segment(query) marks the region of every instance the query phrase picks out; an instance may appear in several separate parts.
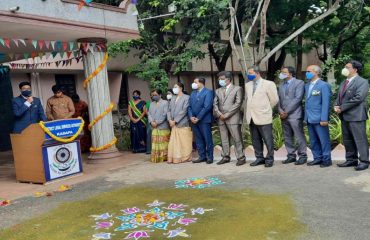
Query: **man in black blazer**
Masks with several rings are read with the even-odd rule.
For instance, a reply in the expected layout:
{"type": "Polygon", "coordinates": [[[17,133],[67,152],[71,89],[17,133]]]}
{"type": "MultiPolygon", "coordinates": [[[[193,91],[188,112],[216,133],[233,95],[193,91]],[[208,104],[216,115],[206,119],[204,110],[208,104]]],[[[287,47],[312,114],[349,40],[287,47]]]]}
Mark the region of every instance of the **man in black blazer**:
{"type": "Polygon", "coordinates": [[[353,60],[346,64],[344,69],[342,70],[342,74],[347,78],[340,86],[338,90],[338,95],[334,109],[341,119],[342,125],[342,132],[346,153],[346,162],[337,165],[340,167],[349,167],[354,166],[356,171],[366,170],[369,166],[369,146],[366,131],[366,120],[368,119],[367,110],[367,99],[369,88],[368,80],[361,78],[359,74],[363,68],[362,64],[357,61],[353,60]]]}

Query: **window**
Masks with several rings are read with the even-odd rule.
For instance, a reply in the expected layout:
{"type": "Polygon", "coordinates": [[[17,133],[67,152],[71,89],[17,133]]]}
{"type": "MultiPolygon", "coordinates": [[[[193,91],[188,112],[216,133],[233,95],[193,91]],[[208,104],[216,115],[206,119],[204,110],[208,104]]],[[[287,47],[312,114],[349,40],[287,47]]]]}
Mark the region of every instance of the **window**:
{"type": "Polygon", "coordinates": [[[128,74],[126,73],[122,73],[122,79],[120,92],[119,99],[119,110],[124,113],[127,113],[128,109],[128,104],[129,100],[128,93],[128,74]]]}
{"type": "Polygon", "coordinates": [[[76,94],[76,90],[75,75],[63,74],[56,74],[55,76],[55,80],[57,85],[61,86],[62,89],[64,94],[70,97],[75,94],[76,94]]]}

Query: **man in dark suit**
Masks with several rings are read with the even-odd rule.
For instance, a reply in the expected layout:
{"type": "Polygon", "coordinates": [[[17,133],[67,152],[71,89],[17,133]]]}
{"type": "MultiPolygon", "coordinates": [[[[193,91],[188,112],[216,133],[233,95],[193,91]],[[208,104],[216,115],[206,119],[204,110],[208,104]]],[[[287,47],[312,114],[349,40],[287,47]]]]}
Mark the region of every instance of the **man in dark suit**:
{"type": "Polygon", "coordinates": [[[13,112],[15,116],[15,122],[14,126],[13,133],[20,133],[26,128],[30,125],[42,121],[46,121],[46,117],[41,103],[40,99],[32,96],[31,86],[29,82],[22,82],[18,85],[21,92],[20,96],[13,98],[12,103],[13,112]]]}
{"type": "Polygon", "coordinates": [[[331,145],[329,133],[329,127],[330,101],[332,93],[330,85],[320,79],[321,72],[322,72],[320,67],[316,65],[307,66],[306,77],[310,82],[306,84],[305,89],[306,95],[305,116],[305,120],[307,123],[309,133],[311,149],[313,154],[314,160],[308,163],[309,166],[318,165],[322,168],[332,166],[331,153],[331,145]]]}
{"type": "Polygon", "coordinates": [[[359,75],[363,67],[360,62],[353,60],[346,64],[344,70],[343,68],[342,73],[347,79],[339,86],[338,95],[334,108],[335,111],[339,116],[341,120],[342,134],[346,152],[346,162],[337,165],[340,167],[349,167],[354,166],[357,171],[366,170],[369,166],[369,148],[366,131],[366,120],[368,119],[367,110],[367,99],[369,88],[368,80],[362,78],[359,75]]]}
{"type": "Polygon", "coordinates": [[[205,88],[205,78],[196,78],[192,86],[193,91],[190,97],[190,102],[188,110],[188,115],[193,125],[193,129],[195,136],[195,140],[199,156],[199,159],[193,161],[193,163],[207,162],[207,164],[213,163],[213,143],[211,127],[213,119],[213,91],[205,88]]]}
{"type": "Polygon", "coordinates": [[[224,164],[230,162],[230,136],[234,140],[235,146],[235,152],[237,157],[237,161],[236,165],[239,166],[246,164],[246,158],[244,152],[244,148],[243,144],[241,128],[242,122],[242,115],[240,109],[242,104],[243,98],[242,88],[238,86],[234,86],[231,81],[232,79],[232,73],[225,71],[218,73],[219,79],[219,84],[221,87],[216,90],[214,101],[214,114],[217,119],[219,127],[221,137],[222,147],[222,160],[217,163],[219,165],[224,164]]]}
{"type": "Polygon", "coordinates": [[[295,78],[295,69],[290,66],[281,68],[281,73],[279,74],[279,78],[284,81],[279,88],[278,95],[279,93],[279,112],[282,122],[286,149],[288,153],[287,159],[282,162],[285,164],[295,162],[296,165],[301,165],[307,163],[307,152],[306,154],[307,146],[303,128],[303,117],[302,102],[304,95],[304,82],[295,78]],[[295,138],[298,145],[298,149],[295,145],[295,138]],[[298,162],[296,159],[296,151],[298,154],[298,162]]]}

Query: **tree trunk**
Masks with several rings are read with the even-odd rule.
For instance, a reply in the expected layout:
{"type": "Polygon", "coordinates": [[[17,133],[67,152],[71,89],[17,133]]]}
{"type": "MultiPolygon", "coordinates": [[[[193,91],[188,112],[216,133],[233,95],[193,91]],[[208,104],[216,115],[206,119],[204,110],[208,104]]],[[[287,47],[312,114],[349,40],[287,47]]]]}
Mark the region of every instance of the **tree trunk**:
{"type": "Polygon", "coordinates": [[[336,10],[340,8],[340,3],[344,0],[336,0],[336,1],[328,11],[317,17],[308,21],[300,28],[293,33],[274,48],[264,57],[259,61],[256,62],[261,63],[263,63],[267,61],[267,60],[284,46],[295,38],[302,33],[307,29],[318,22],[335,12],[336,10]]]}
{"type": "Polygon", "coordinates": [[[298,39],[297,44],[298,42],[297,58],[296,73],[296,77],[299,79],[303,79],[302,70],[303,51],[303,36],[301,33],[299,36],[298,34],[298,39]]]}
{"type": "Polygon", "coordinates": [[[258,53],[257,62],[260,62],[260,58],[261,60],[265,54],[266,35],[267,29],[267,19],[266,21],[267,16],[267,12],[270,2],[270,0],[265,0],[262,8],[261,12],[260,29],[261,27],[260,34],[260,40],[259,44],[258,53]]]}
{"type": "Polygon", "coordinates": [[[268,69],[266,79],[273,81],[274,81],[276,72],[282,68],[286,58],[286,52],[284,47],[283,49],[282,47],[281,52],[277,60],[275,60],[276,54],[269,59],[268,62],[268,69]]]}

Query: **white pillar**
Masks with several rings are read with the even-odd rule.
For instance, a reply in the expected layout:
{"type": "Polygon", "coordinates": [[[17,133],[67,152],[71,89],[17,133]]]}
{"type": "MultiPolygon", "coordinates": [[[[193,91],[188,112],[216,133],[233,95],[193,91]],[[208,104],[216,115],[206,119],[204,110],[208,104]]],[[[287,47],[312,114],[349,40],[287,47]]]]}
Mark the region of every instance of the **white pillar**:
{"type": "MultiPolygon", "coordinates": [[[[95,77],[91,79],[86,89],[88,94],[88,101],[90,122],[105,111],[109,107],[111,102],[110,97],[107,67],[106,65],[95,77]]],[[[112,112],[106,115],[92,127],[91,134],[92,132],[92,146],[96,148],[104,146],[110,143],[114,138],[114,131],[112,117],[112,112]]],[[[83,63],[86,78],[92,74],[103,62],[106,53],[104,48],[100,49],[95,47],[93,51],[83,52],[83,63]]],[[[115,145],[108,149],[95,153],[91,153],[89,159],[104,159],[116,157],[120,155],[115,145]]],[[[77,41],[84,43],[88,42],[96,44],[106,44],[106,39],[96,38],[87,38],[85,39],[80,39],[77,41]]]]}

